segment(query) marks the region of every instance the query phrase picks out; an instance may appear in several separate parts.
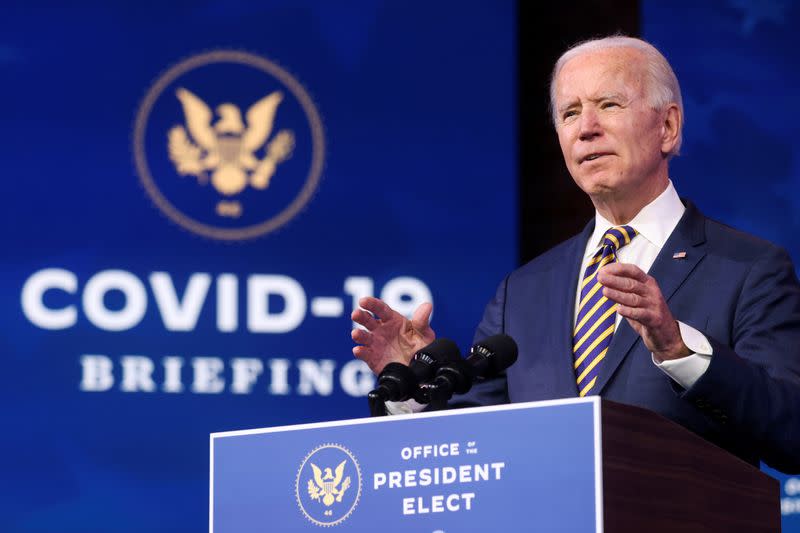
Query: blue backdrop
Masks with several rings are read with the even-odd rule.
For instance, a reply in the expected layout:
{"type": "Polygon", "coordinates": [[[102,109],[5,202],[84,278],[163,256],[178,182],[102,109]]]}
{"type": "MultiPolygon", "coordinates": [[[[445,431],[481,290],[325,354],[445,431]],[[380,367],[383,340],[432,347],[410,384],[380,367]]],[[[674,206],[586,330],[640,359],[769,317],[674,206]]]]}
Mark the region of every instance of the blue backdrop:
{"type": "MultiPolygon", "coordinates": [[[[3,378],[0,453],[0,531],[203,531],[207,526],[209,432],[363,416],[372,378],[351,356],[349,312],[357,295],[375,293],[408,310],[429,296],[435,302],[434,328],[466,349],[485,302],[516,259],[515,19],[513,1],[422,2],[417,0],[341,3],[307,0],[157,5],[145,3],[4,3],[0,18],[0,97],[3,104],[0,156],[4,165],[5,204],[1,212],[5,255],[0,280],[3,378]],[[257,122],[274,126],[245,151],[241,137],[257,122]],[[253,105],[278,92],[281,99],[270,115],[256,112],[253,105]],[[178,98],[179,89],[189,90],[203,104],[189,110],[178,98]],[[217,145],[201,142],[203,130],[217,145]]],[[[674,161],[673,178],[680,193],[693,199],[706,214],[780,243],[800,258],[796,198],[800,198],[793,102],[799,84],[792,38],[800,16],[794,2],[642,2],[642,33],[665,51],[682,81],[687,117],[683,155],[674,161]]],[[[800,530],[800,479],[781,476],[784,531],[800,530]]]]}
{"type": "MultiPolygon", "coordinates": [[[[786,247],[796,264],[800,258],[798,202],[800,198],[800,150],[795,140],[798,133],[796,102],[800,89],[799,58],[795,35],[800,24],[800,8],[795,1],[718,0],[711,2],[669,2],[647,1],[642,3],[642,34],[665,52],[681,82],[686,115],[683,154],[672,162],[671,175],[680,194],[692,199],[705,214],[786,247]]],[[[783,532],[800,531],[800,478],[785,476],[766,469],[781,481],[783,532]]]]}
{"type": "Polygon", "coordinates": [[[412,1],[335,2],[262,0],[162,5],[148,3],[4,4],[0,21],[0,99],[4,107],[0,148],[7,199],[1,212],[5,253],[0,281],[3,372],[0,454],[0,531],[204,531],[207,527],[209,432],[365,416],[373,377],[351,354],[350,313],[357,295],[378,294],[405,310],[432,298],[435,330],[467,348],[486,301],[516,260],[515,21],[512,1],[416,2],[412,1]]]}

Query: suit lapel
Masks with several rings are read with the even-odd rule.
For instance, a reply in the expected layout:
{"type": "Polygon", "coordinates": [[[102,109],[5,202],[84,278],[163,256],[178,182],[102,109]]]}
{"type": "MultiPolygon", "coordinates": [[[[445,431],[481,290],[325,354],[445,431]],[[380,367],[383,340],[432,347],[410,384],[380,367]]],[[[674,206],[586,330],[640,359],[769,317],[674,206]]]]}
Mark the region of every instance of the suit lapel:
{"type": "MultiPolygon", "coordinates": [[[[685,201],[686,209],[680,221],[660,252],[648,273],[655,278],[667,303],[705,255],[705,219],[691,202],[685,201]],[[673,256],[685,251],[685,256],[676,258],[673,256]]],[[[599,395],[618,367],[640,338],[624,318],[614,334],[606,356],[602,364],[594,391],[599,395]]]]}
{"type": "Polygon", "coordinates": [[[586,244],[594,229],[594,218],[579,236],[573,240],[573,244],[567,251],[567,257],[570,262],[570,268],[562,268],[555,273],[552,290],[556,291],[555,301],[564,303],[563,307],[554,310],[558,327],[554,340],[553,352],[558,358],[555,379],[556,397],[578,397],[578,392],[573,363],[573,333],[575,309],[575,302],[578,279],[582,277],[580,270],[585,252],[586,244]]]}

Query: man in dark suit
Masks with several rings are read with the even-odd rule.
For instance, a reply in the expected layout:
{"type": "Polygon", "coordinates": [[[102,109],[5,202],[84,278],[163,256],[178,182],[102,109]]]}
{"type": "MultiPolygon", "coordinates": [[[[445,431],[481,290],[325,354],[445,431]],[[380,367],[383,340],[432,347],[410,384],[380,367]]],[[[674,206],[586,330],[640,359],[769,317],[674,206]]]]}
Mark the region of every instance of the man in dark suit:
{"type": "MultiPolygon", "coordinates": [[[[589,196],[596,209],[595,219],[579,234],[518,269],[503,280],[476,333],[476,340],[501,332],[513,336],[520,348],[519,359],[502,378],[482,384],[453,405],[476,405],[594,395],[655,410],[756,465],[761,460],[785,472],[800,472],[800,288],[791,262],[784,250],[706,218],[689,202],[681,201],[668,176],[669,160],[680,148],[683,114],[679,83],[665,58],[647,42],[623,36],[585,42],[565,52],[555,66],[551,86],[553,118],[566,164],[577,185],[589,196]]],[[[431,304],[422,305],[409,321],[375,298],[364,299],[352,318],[366,328],[353,330],[354,352],[378,374],[389,361],[408,362],[412,354],[435,338],[429,324],[431,304]]],[[[392,413],[418,409],[412,403],[389,406],[392,413]]]]}

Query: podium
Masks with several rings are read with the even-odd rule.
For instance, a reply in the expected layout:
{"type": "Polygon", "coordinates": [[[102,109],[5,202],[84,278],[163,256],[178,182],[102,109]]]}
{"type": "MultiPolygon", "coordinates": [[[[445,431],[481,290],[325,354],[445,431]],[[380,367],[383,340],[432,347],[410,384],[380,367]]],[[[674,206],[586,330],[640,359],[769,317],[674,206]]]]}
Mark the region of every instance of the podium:
{"type": "Polygon", "coordinates": [[[774,479],[673,422],[644,409],[591,397],[249,430],[211,434],[209,531],[216,533],[319,531],[359,531],[448,533],[470,531],[525,532],[780,532],[779,485],[774,479]]]}

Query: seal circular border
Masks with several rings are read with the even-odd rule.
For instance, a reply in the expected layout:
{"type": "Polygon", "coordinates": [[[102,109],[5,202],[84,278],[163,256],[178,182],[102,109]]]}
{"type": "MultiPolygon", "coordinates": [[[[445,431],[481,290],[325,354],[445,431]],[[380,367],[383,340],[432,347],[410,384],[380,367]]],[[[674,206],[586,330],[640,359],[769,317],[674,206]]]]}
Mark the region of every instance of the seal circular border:
{"type": "Polygon", "coordinates": [[[306,455],[298,469],[295,484],[295,496],[298,506],[303,514],[308,520],[316,525],[323,527],[332,527],[337,525],[347,519],[353,512],[359,503],[362,486],[362,476],[359,464],[352,452],[341,444],[333,443],[326,443],[316,447],[306,455]],[[356,497],[347,513],[337,520],[329,523],[321,522],[311,517],[305,509],[302,503],[299,495],[300,475],[307,461],[317,452],[326,448],[337,448],[346,454],[354,463],[358,477],[358,490],[356,497]]]}
{"type": "Polygon", "coordinates": [[[306,205],[318,187],[325,157],[325,143],[322,124],[319,114],[311,98],[301,84],[292,76],[273,62],[252,53],[233,50],[216,50],[192,56],[171,67],[150,87],[136,114],[134,130],[134,152],[135,164],[140,181],[153,202],[169,219],[191,232],[214,239],[230,241],[251,239],[262,236],[287,223],[306,205]],[[262,71],[278,79],[290,90],[305,112],[312,133],[312,162],[302,189],[289,205],[276,215],[262,223],[236,229],[223,229],[199,222],[185,215],[162,194],[152,178],[145,154],[144,143],[148,120],[153,106],[165,88],[183,74],[202,66],[225,62],[246,65],[262,71]]]}

